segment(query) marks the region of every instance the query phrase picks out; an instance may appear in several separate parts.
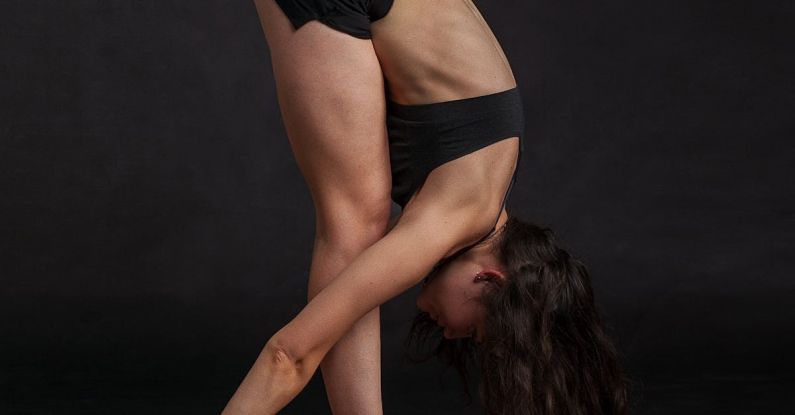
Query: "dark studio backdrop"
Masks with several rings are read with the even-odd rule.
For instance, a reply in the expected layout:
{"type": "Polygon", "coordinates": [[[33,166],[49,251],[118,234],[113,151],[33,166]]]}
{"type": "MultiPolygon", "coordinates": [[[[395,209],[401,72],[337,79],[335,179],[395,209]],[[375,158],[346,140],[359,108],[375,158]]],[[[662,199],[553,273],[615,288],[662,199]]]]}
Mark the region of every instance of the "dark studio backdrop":
{"type": "MultiPolygon", "coordinates": [[[[281,122],[267,48],[252,1],[2,1],[0,30],[0,414],[218,414],[269,337],[305,305],[314,223],[312,200],[294,160],[281,122]]],[[[510,60],[527,110],[526,153],[509,204],[509,212],[553,229],[566,246],[589,266],[597,300],[635,381],[634,414],[792,414],[795,278],[792,155],[795,59],[792,46],[795,7],[791,1],[477,1],[510,60]]],[[[415,309],[416,287],[382,306],[383,395],[386,414],[478,414],[477,402],[467,408],[457,375],[434,362],[416,366],[403,362],[402,345],[415,309]]],[[[283,414],[330,414],[319,373],[283,414]]]]}

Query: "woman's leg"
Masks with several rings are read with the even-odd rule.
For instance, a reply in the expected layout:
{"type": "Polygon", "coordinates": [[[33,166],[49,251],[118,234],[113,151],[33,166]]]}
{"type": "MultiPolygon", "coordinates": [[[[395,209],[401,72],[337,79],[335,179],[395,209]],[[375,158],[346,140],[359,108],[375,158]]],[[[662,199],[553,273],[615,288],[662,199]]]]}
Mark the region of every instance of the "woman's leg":
{"type": "MultiPolygon", "coordinates": [[[[310,190],[316,211],[316,230],[308,291],[309,300],[329,283],[362,251],[386,234],[391,208],[391,178],[385,122],[385,98],[382,72],[370,40],[357,38],[332,29],[317,21],[310,21],[296,31],[273,0],[254,0],[270,50],[279,103],[286,131],[297,162],[310,190]]],[[[320,366],[330,405],[335,415],[382,414],[380,363],[380,308],[375,308],[358,322],[328,353],[320,366]]]]}

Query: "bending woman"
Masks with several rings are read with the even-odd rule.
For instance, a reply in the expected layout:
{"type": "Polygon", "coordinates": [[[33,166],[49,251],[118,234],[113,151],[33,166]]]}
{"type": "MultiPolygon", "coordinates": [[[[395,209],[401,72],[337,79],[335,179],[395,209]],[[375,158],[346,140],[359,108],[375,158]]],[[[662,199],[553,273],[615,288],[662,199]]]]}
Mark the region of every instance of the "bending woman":
{"type": "Polygon", "coordinates": [[[602,329],[584,266],[555,243],[552,232],[508,215],[505,205],[521,159],[524,120],[520,96],[509,63],[487,24],[471,0],[254,0],[270,51],[280,109],[291,147],[313,198],[316,214],[316,233],[308,288],[308,304],[289,323],[272,336],[224,410],[224,414],[275,414],[297,395],[320,367],[334,414],[381,414],[379,306],[419,283],[424,283],[416,304],[420,310],[413,329],[419,335],[441,333],[436,354],[463,369],[467,355],[481,363],[481,398],[488,414],[621,413],[625,392],[613,349],[602,329]],[[392,199],[402,207],[400,215],[390,222],[392,199]]]}

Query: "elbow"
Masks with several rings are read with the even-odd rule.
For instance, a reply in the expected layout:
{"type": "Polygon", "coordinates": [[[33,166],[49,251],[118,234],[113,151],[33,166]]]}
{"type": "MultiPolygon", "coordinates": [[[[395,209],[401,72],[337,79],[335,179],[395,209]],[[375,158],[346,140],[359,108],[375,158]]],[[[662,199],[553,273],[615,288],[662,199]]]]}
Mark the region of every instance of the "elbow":
{"type": "Polygon", "coordinates": [[[266,343],[265,350],[268,355],[270,360],[274,363],[279,365],[283,365],[290,364],[297,365],[297,361],[288,353],[286,348],[276,345],[274,342],[270,341],[266,343]]]}
{"type": "Polygon", "coordinates": [[[292,367],[297,369],[300,365],[301,359],[292,347],[290,347],[289,343],[280,338],[273,336],[266,344],[263,350],[263,352],[270,363],[277,367],[286,368],[292,367]]]}
{"type": "Polygon", "coordinates": [[[296,338],[282,334],[281,331],[274,334],[266,344],[265,350],[269,359],[274,365],[278,365],[286,371],[293,371],[301,377],[307,376],[311,377],[322,359],[325,353],[319,352],[320,348],[308,348],[309,345],[305,338],[302,342],[296,338]]]}
{"type": "Polygon", "coordinates": [[[261,364],[263,371],[271,376],[277,376],[286,385],[305,385],[314,373],[316,367],[312,367],[306,363],[306,359],[298,357],[292,349],[288,347],[277,339],[273,338],[266,343],[262,351],[258,360],[261,364]]]}

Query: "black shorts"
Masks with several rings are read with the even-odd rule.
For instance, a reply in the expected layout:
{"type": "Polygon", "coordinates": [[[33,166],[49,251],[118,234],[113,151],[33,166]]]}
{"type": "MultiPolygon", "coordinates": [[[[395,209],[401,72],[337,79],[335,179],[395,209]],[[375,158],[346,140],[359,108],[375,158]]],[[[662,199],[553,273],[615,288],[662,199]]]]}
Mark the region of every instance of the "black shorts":
{"type": "Polygon", "coordinates": [[[358,38],[371,39],[370,23],[384,17],[390,9],[394,0],[275,0],[293,25],[296,30],[309,21],[317,20],[336,30],[346,33],[358,38]]]}

